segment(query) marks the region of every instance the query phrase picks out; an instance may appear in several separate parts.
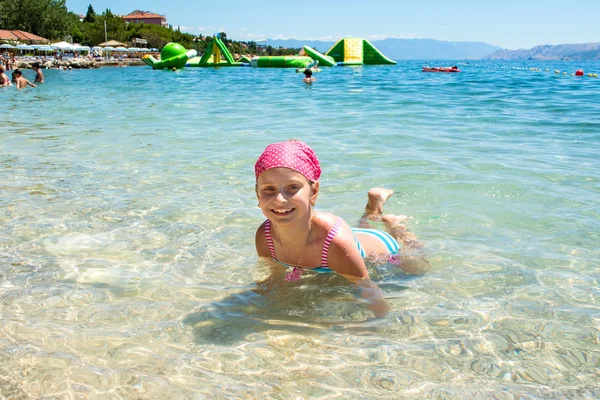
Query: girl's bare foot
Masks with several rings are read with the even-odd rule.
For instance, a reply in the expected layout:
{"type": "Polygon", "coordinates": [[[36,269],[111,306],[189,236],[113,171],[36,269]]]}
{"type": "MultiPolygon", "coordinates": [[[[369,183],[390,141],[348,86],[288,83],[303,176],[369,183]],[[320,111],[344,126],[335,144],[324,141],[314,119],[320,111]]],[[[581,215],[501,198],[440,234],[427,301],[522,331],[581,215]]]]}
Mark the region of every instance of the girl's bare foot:
{"type": "Polygon", "coordinates": [[[366,214],[377,214],[381,215],[383,211],[383,207],[385,203],[393,194],[393,190],[382,188],[372,188],[368,193],[368,202],[366,206],[366,214]]]}

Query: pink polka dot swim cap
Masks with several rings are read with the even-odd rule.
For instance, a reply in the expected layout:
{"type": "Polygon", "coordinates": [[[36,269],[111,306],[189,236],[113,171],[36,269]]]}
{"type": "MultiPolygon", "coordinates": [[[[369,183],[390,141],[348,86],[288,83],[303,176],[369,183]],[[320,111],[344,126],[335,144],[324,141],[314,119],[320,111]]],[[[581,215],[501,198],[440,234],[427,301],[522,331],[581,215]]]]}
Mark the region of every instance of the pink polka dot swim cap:
{"type": "Polygon", "coordinates": [[[255,171],[256,179],[268,169],[281,167],[288,168],[300,173],[313,182],[318,180],[321,174],[321,170],[318,159],[314,151],[308,145],[301,141],[294,140],[279,142],[270,144],[264,151],[258,159],[255,165],[255,171]]]}

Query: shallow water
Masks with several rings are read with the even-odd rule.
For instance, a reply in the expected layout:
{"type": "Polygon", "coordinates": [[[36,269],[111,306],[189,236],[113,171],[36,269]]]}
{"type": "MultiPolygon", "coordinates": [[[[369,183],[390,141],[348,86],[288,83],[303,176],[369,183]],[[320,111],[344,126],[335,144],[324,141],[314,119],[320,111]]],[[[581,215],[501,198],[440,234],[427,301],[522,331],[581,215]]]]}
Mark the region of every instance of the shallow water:
{"type": "Polygon", "coordinates": [[[460,63],[461,74],[422,74],[419,61],[390,66],[323,69],[313,87],[305,87],[295,71],[242,68],[189,69],[176,73],[139,67],[76,71],[45,71],[47,83],[31,90],[1,89],[3,123],[0,132],[0,396],[19,398],[366,398],[600,398],[600,166],[600,79],[571,77],[576,68],[600,73],[600,63],[523,63],[460,63]],[[369,187],[384,186],[396,190],[385,211],[410,216],[408,227],[424,241],[433,270],[422,278],[407,277],[392,266],[370,267],[371,274],[394,307],[387,318],[376,320],[342,277],[306,274],[300,283],[283,283],[268,291],[255,283],[269,276],[267,266],[256,260],[253,233],[263,219],[254,196],[253,162],[270,141],[301,138],[315,148],[324,169],[317,209],[334,212],[352,223],[360,217],[369,187]],[[567,76],[552,73],[556,69],[569,71],[567,76]]]}

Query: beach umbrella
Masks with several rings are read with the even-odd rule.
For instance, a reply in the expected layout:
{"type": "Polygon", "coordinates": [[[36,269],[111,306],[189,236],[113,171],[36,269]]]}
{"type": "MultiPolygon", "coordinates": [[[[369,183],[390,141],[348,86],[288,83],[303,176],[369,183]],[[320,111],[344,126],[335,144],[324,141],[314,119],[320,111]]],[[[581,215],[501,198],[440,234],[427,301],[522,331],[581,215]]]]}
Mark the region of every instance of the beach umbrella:
{"type": "Polygon", "coordinates": [[[15,47],[9,44],[8,44],[5,43],[0,45],[0,49],[14,49],[15,47]]]}
{"type": "Polygon", "coordinates": [[[22,54],[25,51],[34,51],[34,48],[28,45],[21,44],[16,46],[16,49],[20,50],[22,54]]]}
{"type": "Polygon", "coordinates": [[[80,51],[85,51],[89,52],[90,51],[90,47],[88,46],[77,46],[76,45],[75,50],[80,51]]]}
{"type": "Polygon", "coordinates": [[[74,51],[75,47],[69,44],[63,44],[61,43],[60,45],[54,44],[50,45],[51,47],[52,48],[56,50],[62,50],[63,52],[68,51],[74,51]]]}
{"type": "Polygon", "coordinates": [[[109,40],[111,41],[104,42],[99,44],[98,46],[105,47],[110,47],[119,46],[124,47],[125,45],[124,43],[116,41],[117,40],[109,40]]]}
{"type": "Polygon", "coordinates": [[[127,50],[127,48],[123,47],[119,47],[115,48],[115,51],[124,52],[128,51],[127,50]]]}
{"type": "Polygon", "coordinates": [[[139,49],[134,47],[130,47],[132,48],[127,48],[127,51],[131,52],[135,52],[139,51],[139,49]]]}
{"type": "Polygon", "coordinates": [[[31,47],[35,48],[34,49],[34,50],[42,52],[42,51],[46,52],[47,51],[52,51],[52,49],[50,46],[44,45],[32,45],[31,47]]]}
{"type": "Polygon", "coordinates": [[[52,47],[56,49],[58,49],[70,51],[74,50],[74,46],[68,42],[62,41],[63,42],[59,42],[51,44],[52,47]]]}
{"type": "Polygon", "coordinates": [[[104,50],[110,51],[114,51],[115,49],[115,48],[111,46],[108,46],[104,47],[104,50]]]}

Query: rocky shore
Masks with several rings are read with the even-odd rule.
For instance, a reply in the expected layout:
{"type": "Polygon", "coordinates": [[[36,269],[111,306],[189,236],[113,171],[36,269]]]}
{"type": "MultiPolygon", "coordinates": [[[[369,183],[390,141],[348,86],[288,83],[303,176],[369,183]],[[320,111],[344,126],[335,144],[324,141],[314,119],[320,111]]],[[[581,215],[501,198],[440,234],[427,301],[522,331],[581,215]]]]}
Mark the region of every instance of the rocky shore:
{"type": "Polygon", "coordinates": [[[64,61],[54,60],[35,59],[29,60],[18,60],[17,58],[15,68],[24,69],[32,69],[34,63],[39,63],[42,69],[85,69],[105,67],[141,66],[145,65],[140,59],[119,61],[115,60],[104,60],[98,61],[94,59],[74,58],[76,59],[62,60],[64,61]]]}

